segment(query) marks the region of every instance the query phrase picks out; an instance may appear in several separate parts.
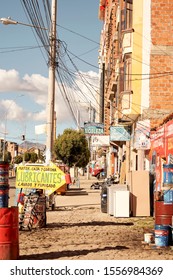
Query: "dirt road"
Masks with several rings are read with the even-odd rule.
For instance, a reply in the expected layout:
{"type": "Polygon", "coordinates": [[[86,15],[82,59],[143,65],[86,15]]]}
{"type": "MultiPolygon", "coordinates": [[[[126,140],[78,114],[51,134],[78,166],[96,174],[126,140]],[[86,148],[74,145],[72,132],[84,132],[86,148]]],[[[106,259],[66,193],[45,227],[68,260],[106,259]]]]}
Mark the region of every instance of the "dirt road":
{"type": "Polygon", "coordinates": [[[154,226],[154,219],[151,217],[140,218],[142,217],[120,218],[116,218],[105,213],[102,213],[100,205],[101,198],[100,194],[100,190],[91,190],[90,186],[93,180],[87,180],[83,177],[80,178],[82,192],[74,194],[62,196],[58,195],[56,198],[56,207],[55,211],[47,211],[47,227],[30,231],[20,231],[20,259],[41,260],[50,259],[67,260],[143,260],[159,260],[173,260],[173,254],[172,247],[157,248],[154,246],[143,246],[144,232],[153,232],[154,226]]]}

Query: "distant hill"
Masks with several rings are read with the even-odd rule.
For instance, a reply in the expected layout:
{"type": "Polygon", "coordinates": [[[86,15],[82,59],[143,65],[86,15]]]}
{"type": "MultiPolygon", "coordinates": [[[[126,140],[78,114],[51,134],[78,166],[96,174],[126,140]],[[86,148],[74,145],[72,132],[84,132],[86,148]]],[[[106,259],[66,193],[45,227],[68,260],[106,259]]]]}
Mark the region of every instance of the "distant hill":
{"type": "Polygon", "coordinates": [[[41,151],[45,151],[46,147],[46,145],[39,143],[32,142],[28,141],[25,141],[19,145],[21,148],[29,149],[33,147],[34,147],[41,150],[41,151]]]}

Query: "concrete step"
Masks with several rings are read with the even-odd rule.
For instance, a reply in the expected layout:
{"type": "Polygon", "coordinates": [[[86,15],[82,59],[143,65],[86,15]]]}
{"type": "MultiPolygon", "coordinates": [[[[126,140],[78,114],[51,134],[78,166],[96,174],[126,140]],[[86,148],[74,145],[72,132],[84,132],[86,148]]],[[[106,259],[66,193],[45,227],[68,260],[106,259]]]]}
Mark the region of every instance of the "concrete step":
{"type": "Polygon", "coordinates": [[[73,188],[74,189],[70,189],[65,192],[66,197],[68,194],[68,196],[73,195],[71,196],[78,195],[88,195],[88,192],[82,189],[78,188],[79,189],[75,188],[77,189],[73,188]]]}

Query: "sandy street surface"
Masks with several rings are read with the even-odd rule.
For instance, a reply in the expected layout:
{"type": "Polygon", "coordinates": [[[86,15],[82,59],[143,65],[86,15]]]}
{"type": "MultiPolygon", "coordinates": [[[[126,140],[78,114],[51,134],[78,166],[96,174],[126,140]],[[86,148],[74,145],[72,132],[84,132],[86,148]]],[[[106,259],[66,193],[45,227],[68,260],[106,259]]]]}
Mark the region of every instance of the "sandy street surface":
{"type": "Polygon", "coordinates": [[[101,190],[93,190],[89,188],[91,184],[95,179],[86,180],[86,177],[80,177],[80,195],[69,190],[70,195],[56,195],[56,207],[55,211],[47,210],[47,224],[46,228],[34,229],[30,231],[22,230],[19,237],[20,245],[20,260],[49,260],[53,259],[64,260],[137,260],[173,260],[173,246],[159,248],[143,244],[144,238],[144,233],[149,232],[154,232],[154,219],[151,217],[141,217],[117,218],[101,212],[101,190]]]}

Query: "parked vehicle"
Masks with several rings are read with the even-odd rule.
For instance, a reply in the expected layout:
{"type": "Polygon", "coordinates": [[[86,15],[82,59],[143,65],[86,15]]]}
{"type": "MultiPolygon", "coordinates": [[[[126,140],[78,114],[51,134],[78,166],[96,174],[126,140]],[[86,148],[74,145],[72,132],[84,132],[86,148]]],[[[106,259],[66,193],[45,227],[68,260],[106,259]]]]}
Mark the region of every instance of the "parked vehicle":
{"type": "Polygon", "coordinates": [[[117,175],[118,176],[112,175],[111,175],[104,180],[104,181],[95,182],[89,187],[92,189],[101,189],[106,186],[109,186],[113,184],[118,184],[119,182],[119,176],[117,175]]]}
{"type": "Polygon", "coordinates": [[[95,182],[89,187],[92,189],[101,189],[103,185],[105,182],[95,182]]]}
{"type": "Polygon", "coordinates": [[[105,180],[109,185],[109,183],[112,184],[118,184],[119,182],[119,175],[118,174],[114,175],[116,174],[112,175],[111,175],[107,178],[105,180]]]}
{"type": "Polygon", "coordinates": [[[93,169],[92,170],[91,175],[97,178],[98,179],[99,179],[103,178],[104,180],[105,176],[105,173],[103,168],[95,168],[93,169]]]}

